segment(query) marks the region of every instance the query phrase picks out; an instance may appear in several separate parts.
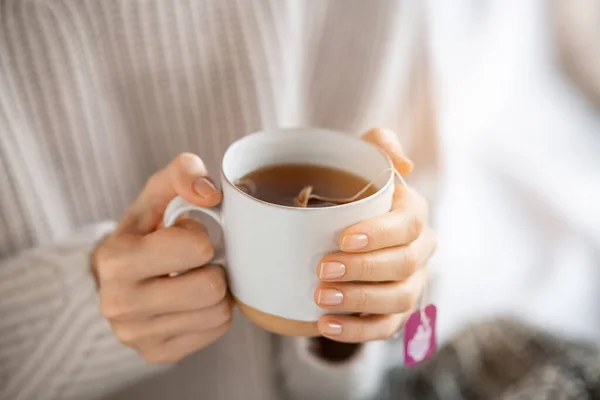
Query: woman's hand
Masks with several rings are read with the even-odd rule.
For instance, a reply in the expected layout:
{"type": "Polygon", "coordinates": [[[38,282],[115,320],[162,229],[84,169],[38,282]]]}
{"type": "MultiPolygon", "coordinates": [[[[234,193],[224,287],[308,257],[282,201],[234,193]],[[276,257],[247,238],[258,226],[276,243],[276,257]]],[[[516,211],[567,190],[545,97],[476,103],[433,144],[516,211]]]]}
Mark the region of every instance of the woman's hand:
{"type": "Polygon", "coordinates": [[[127,212],[117,231],[98,246],[93,255],[93,269],[98,282],[102,313],[110,324],[117,338],[124,344],[137,350],[147,362],[155,364],[173,363],[213,342],[228,330],[231,318],[232,300],[227,294],[227,284],[223,270],[216,266],[206,266],[199,269],[213,258],[213,250],[203,226],[191,219],[182,219],[175,226],[157,230],[161,223],[163,213],[169,201],[178,195],[199,206],[210,207],[217,205],[223,196],[206,177],[206,171],[200,158],[191,154],[181,154],[165,168],[151,177],[140,195],[127,212]],[[188,271],[173,278],[167,277],[170,273],[188,271]]]}
{"type": "MultiPolygon", "coordinates": [[[[325,256],[316,271],[323,282],[315,291],[315,301],[321,307],[334,312],[349,312],[355,315],[327,315],[322,317],[318,325],[322,335],[337,341],[348,342],[361,342],[389,338],[401,327],[414,308],[427,280],[426,264],[436,248],[436,238],[428,224],[428,208],[426,200],[413,190],[396,184],[392,209],[389,213],[357,224],[346,229],[339,239],[340,252],[325,256]]],[[[364,139],[376,144],[390,156],[396,169],[404,176],[412,171],[412,164],[405,156],[395,133],[384,129],[373,129],[365,134],[364,139]]]]}

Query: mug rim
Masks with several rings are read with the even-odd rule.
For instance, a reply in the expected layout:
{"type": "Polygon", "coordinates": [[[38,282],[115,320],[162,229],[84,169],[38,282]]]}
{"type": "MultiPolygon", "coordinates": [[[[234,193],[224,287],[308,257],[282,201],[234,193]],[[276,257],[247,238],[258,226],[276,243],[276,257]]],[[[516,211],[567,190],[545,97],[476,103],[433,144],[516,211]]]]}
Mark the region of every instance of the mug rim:
{"type": "Polygon", "coordinates": [[[299,207],[282,205],[268,202],[254,197],[240,189],[224,174],[224,164],[227,154],[235,144],[254,136],[263,134],[272,136],[273,132],[259,131],[253,132],[237,140],[228,147],[223,156],[220,171],[221,180],[241,194],[245,197],[255,202],[266,206],[298,211],[305,212],[314,212],[328,210],[341,209],[359,205],[373,200],[383,194],[395,180],[394,166],[392,161],[388,155],[378,147],[354,136],[350,136],[340,131],[332,130],[324,128],[306,127],[295,127],[291,128],[279,129],[278,131],[283,133],[287,132],[307,130],[319,130],[338,135],[344,139],[356,141],[368,146],[372,146],[386,161],[390,169],[388,178],[385,184],[380,187],[376,192],[364,198],[348,203],[335,205],[324,207],[299,207]]]}

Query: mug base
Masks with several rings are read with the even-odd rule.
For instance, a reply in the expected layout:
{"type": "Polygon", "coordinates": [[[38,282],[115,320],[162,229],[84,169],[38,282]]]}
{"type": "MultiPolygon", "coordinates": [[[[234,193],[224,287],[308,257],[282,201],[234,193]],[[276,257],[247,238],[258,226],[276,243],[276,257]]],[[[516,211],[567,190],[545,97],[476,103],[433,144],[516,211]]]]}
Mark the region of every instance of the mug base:
{"type": "Polygon", "coordinates": [[[236,303],[242,312],[250,321],[266,330],[276,334],[287,336],[295,336],[310,337],[321,336],[317,328],[317,321],[301,321],[288,319],[265,313],[249,306],[245,304],[236,298],[236,303]]]}

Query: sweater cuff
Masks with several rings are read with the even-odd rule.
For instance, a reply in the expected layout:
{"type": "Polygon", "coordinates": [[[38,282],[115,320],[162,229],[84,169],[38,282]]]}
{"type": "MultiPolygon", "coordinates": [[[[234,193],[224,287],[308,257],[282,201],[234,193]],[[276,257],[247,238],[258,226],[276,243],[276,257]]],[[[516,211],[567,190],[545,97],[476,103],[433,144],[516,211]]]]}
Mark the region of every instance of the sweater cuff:
{"type": "Polygon", "coordinates": [[[388,351],[387,343],[383,341],[372,342],[360,345],[352,355],[343,361],[331,361],[324,358],[316,349],[316,339],[283,337],[280,343],[280,361],[283,377],[284,391],[295,400],[312,400],[323,397],[323,393],[327,393],[327,400],[359,400],[379,398],[385,374],[389,366],[388,351]]]}
{"type": "Polygon", "coordinates": [[[99,240],[116,228],[113,222],[91,225],[51,245],[32,249],[0,262],[0,354],[4,356],[0,368],[0,378],[5,382],[0,387],[0,399],[13,399],[42,398],[49,399],[92,399],[104,396],[110,392],[146,374],[152,370],[142,362],[134,351],[120,344],[114,337],[108,324],[100,315],[96,288],[90,272],[90,255],[99,240]]]}

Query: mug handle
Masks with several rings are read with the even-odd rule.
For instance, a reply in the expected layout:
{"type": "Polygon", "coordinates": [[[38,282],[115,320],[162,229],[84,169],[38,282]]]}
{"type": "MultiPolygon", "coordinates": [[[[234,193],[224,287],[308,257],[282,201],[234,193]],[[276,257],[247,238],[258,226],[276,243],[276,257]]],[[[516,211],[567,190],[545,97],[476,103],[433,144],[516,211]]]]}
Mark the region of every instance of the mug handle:
{"type": "MultiPolygon", "coordinates": [[[[211,208],[202,208],[190,203],[182,198],[178,196],[170,201],[163,215],[163,226],[168,227],[173,226],[181,215],[187,212],[196,211],[208,216],[214,220],[219,226],[221,232],[223,232],[223,225],[220,206],[218,206],[211,208]]],[[[225,265],[225,253],[223,244],[214,250],[214,256],[211,263],[223,266],[225,265]]],[[[214,231],[211,235],[209,231],[209,238],[212,243],[218,243],[220,238],[216,237],[214,231]]]]}

